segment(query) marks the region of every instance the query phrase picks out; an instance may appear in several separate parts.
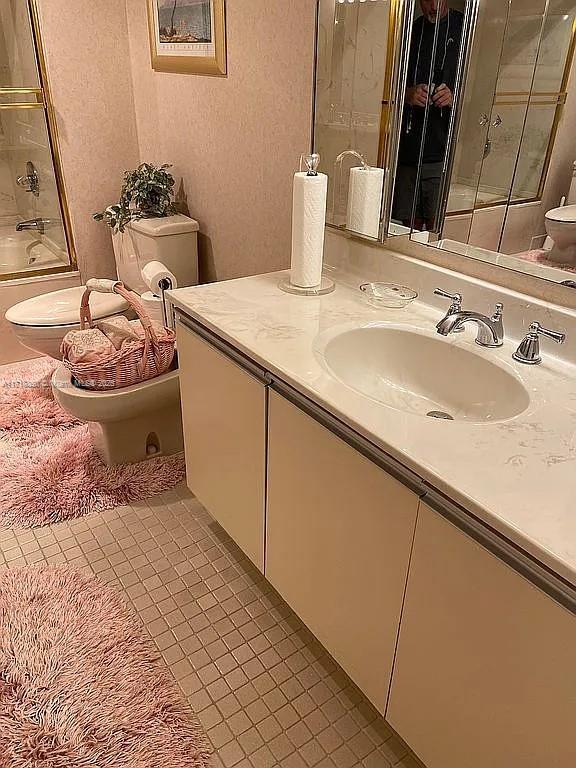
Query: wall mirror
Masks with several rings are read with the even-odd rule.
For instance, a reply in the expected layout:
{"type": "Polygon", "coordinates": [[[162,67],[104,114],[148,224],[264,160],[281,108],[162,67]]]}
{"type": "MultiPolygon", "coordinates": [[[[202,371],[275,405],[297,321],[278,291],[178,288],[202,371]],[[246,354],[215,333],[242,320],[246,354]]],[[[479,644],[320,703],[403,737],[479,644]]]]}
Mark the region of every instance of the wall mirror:
{"type": "Polygon", "coordinates": [[[568,285],[576,281],[576,205],[576,183],[572,181],[576,151],[573,137],[576,112],[576,83],[572,77],[576,7],[574,0],[454,0],[415,0],[425,17],[414,20],[392,216],[411,228],[412,237],[436,247],[568,285]],[[434,94],[439,80],[447,81],[451,93],[449,106],[439,109],[434,94]],[[436,8],[436,19],[425,16],[429,7],[436,8]],[[450,48],[458,45],[460,55],[450,57],[450,48]],[[414,138],[414,123],[419,127],[414,138]]]}
{"type": "Polygon", "coordinates": [[[573,75],[576,21],[576,0],[319,0],[314,145],[329,179],[328,224],[379,241],[402,234],[427,245],[576,287],[576,199],[574,126],[576,122],[576,79],[573,75]]]}

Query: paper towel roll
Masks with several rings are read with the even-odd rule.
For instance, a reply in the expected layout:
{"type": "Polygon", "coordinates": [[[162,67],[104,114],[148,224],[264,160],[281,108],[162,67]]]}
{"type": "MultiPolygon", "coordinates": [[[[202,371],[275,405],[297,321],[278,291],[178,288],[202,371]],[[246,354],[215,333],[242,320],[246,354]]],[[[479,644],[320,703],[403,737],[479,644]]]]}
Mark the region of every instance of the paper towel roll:
{"type": "Polygon", "coordinates": [[[321,284],[324,241],[328,178],[324,173],[311,176],[304,172],[295,173],[293,191],[292,238],[291,283],[296,286],[304,288],[315,288],[321,284]]]}
{"type": "Polygon", "coordinates": [[[176,278],[161,262],[156,261],[152,261],[147,263],[142,270],[142,278],[152,293],[158,296],[162,296],[162,290],[160,284],[163,279],[168,279],[172,282],[171,288],[177,288],[178,286],[176,278]]]}
{"type": "Polygon", "coordinates": [[[360,167],[353,167],[350,172],[346,226],[349,230],[372,237],[377,238],[379,234],[380,219],[384,178],[384,169],[373,167],[366,168],[360,167]]]}
{"type": "Polygon", "coordinates": [[[140,300],[143,305],[145,310],[152,320],[161,326],[165,325],[163,310],[163,300],[149,291],[141,295],[140,300]]]}

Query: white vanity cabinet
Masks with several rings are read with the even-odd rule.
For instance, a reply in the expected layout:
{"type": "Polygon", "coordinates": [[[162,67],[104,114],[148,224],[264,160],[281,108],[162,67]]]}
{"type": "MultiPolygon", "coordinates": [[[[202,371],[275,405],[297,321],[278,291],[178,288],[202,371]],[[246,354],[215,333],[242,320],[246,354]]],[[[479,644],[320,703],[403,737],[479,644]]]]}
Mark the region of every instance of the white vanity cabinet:
{"type": "Polygon", "coordinates": [[[425,504],[421,504],[398,645],[387,719],[429,768],[574,768],[576,762],[576,625],[575,616],[425,504]]]}
{"type": "Polygon", "coordinates": [[[185,319],[177,322],[177,335],[180,369],[180,380],[188,486],[213,517],[227,532],[260,570],[264,568],[264,523],[266,444],[266,385],[229,359],[185,325],[185,319]]]}
{"type": "Polygon", "coordinates": [[[270,392],[266,561],[265,574],[267,578],[382,714],[385,709],[418,506],[418,496],[297,407],[275,392],[270,392]]]}

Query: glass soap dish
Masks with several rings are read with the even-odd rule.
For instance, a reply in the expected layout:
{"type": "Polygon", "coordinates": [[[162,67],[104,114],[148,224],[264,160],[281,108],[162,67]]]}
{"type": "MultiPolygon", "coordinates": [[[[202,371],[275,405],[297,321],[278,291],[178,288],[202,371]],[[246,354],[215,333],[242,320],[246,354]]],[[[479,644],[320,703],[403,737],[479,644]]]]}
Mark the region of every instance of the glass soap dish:
{"type": "Polygon", "coordinates": [[[362,284],[360,288],[369,304],[377,308],[394,308],[398,309],[406,307],[410,303],[418,297],[418,293],[407,287],[391,283],[374,282],[362,284]]]}

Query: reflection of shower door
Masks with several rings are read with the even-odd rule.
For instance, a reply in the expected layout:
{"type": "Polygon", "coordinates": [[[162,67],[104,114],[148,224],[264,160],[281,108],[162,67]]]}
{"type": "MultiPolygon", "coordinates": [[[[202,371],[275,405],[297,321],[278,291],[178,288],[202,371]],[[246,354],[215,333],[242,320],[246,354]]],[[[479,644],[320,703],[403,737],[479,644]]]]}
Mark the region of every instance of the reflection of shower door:
{"type": "Polygon", "coordinates": [[[508,17],[509,3],[501,0],[487,0],[479,6],[470,58],[469,68],[462,100],[462,112],[452,172],[447,208],[447,214],[458,214],[459,233],[450,231],[454,223],[450,219],[445,224],[444,237],[468,241],[472,213],[477,203],[477,195],[483,170],[483,160],[491,148],[491,115],[498,84],[499,66],[503,50],[508,17]]]}
{"type": "Polygon", "coordinates": [[[50,103],[43,61],[35,1],[0,0],[0,281],[17,277],[68,271],[76,267],[55,136],[55,122],[50,103]]]}
{"type": "MultiPolygon", "coordinates": [[[[502,203],[507,203],[511,195],[518,162],[519,153],[527,117],[529,96],[532,91],[541,39],[547,0],[530,0],[529,4],[520,0],[512,0],[510,7],[499,68],[495,99],[491,114],[490,129],[488,136],[489,151],[483,161],[476,199],[476,208],[502,203]]],[[[498,233],[494,250],[498,249],[500,238],[498,233]]],[[[502,226],[502,222],[495,228],[494,237],[502,226]]]]}
{"type": "Polygon", "coordinates": [[[443,237],[459,240],[494,251],[516,252],[534,247],[532,235],[540,235],[544,225],[520,238],[517,223],[514,237],[510,236],[510,204],[540,200],[558,119],[566,96],[566,84],[571,58],[575,12],[572,0],[509,0],[499,12],[492,8],[486,23],[492,34],[488,41],[484,40],[480,18],[476,44],[477,60],[473,72],[475,79],[466,88],[471,96],[465,106],[469,134],[460,134],[461,162],[455,164],[450,193],[448,211],[452,215],[444,222],[443,237]],[[496,61],[496,79],[492,102],[488,105],[486,96],[494,71],[496,61]],[[473,124],[478,115],[481,126],[473,124]],[[498,28],[502,28],[502,35],[495,34],[498,28]],[[478,167],[478,175],[474,177],[474,167],[478,167]],[[478,163],[480,151],[484,157],[478,163]]]}

